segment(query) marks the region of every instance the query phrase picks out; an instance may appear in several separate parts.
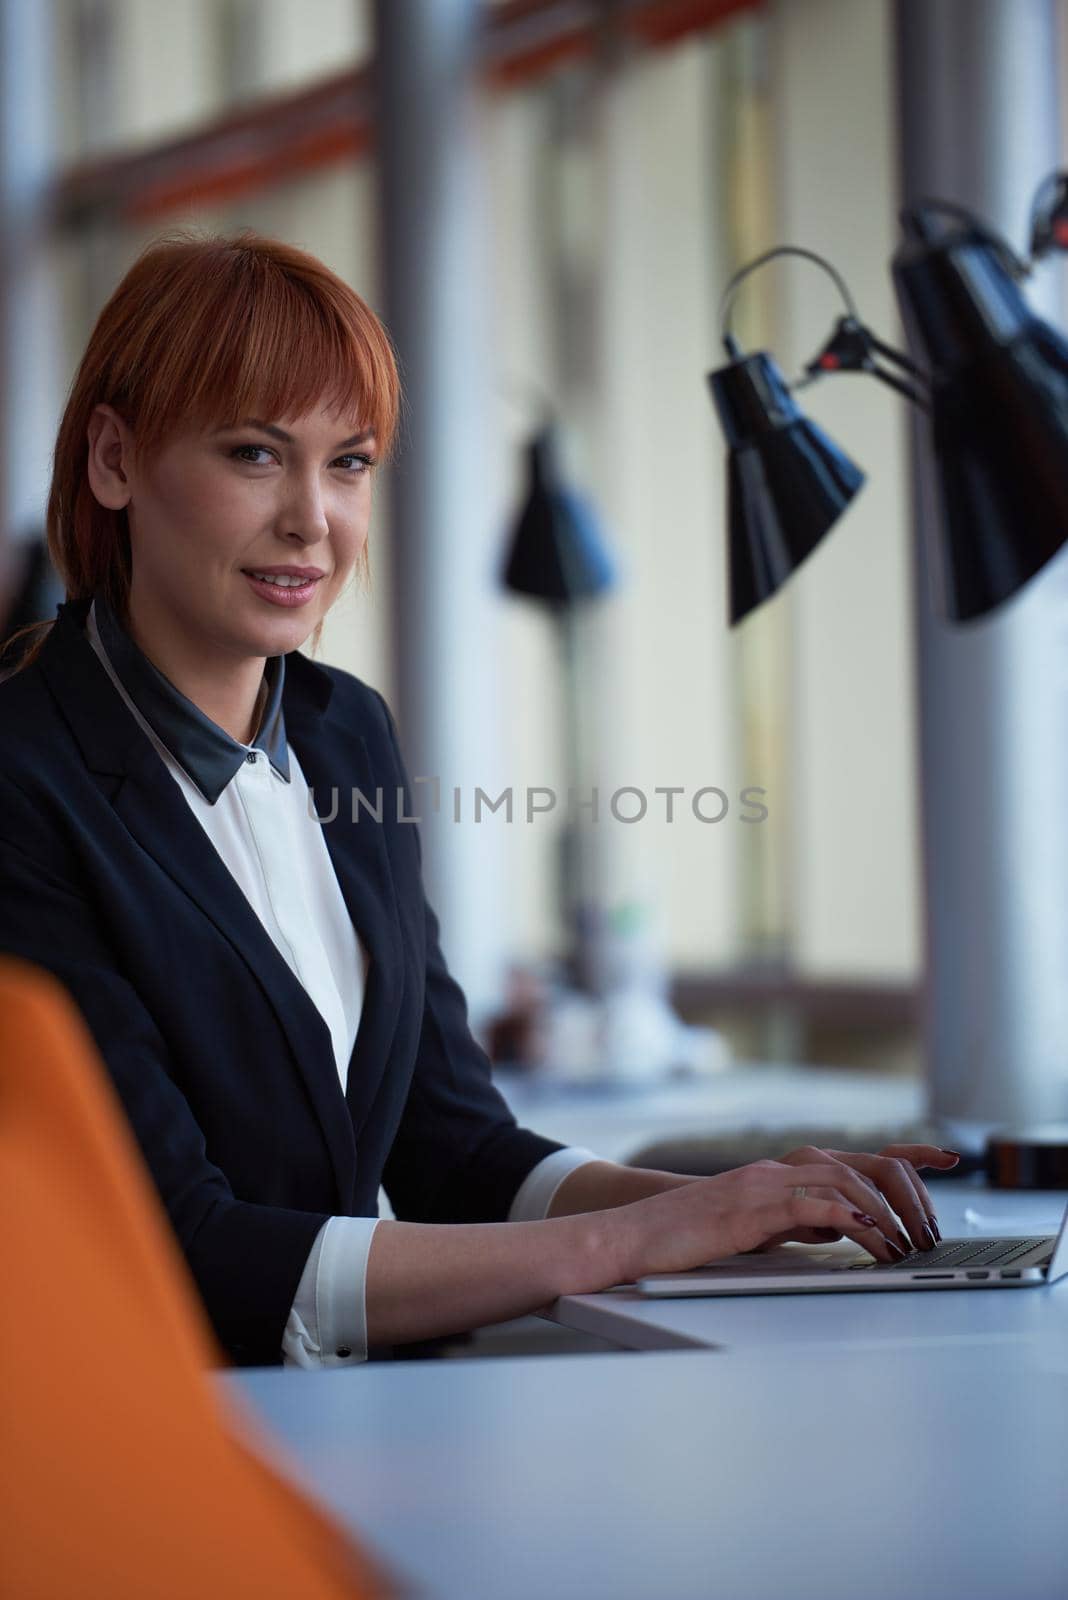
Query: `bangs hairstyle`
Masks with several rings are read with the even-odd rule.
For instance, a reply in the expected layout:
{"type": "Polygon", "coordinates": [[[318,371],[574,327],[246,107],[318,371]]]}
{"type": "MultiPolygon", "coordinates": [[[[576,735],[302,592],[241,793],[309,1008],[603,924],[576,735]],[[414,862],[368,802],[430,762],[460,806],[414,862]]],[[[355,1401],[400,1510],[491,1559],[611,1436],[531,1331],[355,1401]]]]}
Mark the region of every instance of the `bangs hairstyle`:
{"type": "MultiPolygon", "coordinates": [[[[137,464],[149,464],[174,432],[229,427],[250,414],[270,418],[299,416],[320,404],[375,434],[376,460],[388,459],[394,446],[401,404],[396,358],[382,323],[357,293],[312,255],[249,229],[226,236],[181,229],[153,241],[136,260],[101,311],[72,384],[56,440],[46,522],[48,553],[70,601],[89,598],[99,590],[126,623],[131,579],[131,551],[126,511],[104,508],[94,497],[88,478],[88,423],[96,404],[110,404],[133,430],[137,464]]],[[[41,650],[55,619],[29,624],[8,638],[4,650],[25,634],[41,631],[13,670],[29,665],[41,650]]],[[[321,621],[313,632],[313,654],[320,646],[321,621]]]]}

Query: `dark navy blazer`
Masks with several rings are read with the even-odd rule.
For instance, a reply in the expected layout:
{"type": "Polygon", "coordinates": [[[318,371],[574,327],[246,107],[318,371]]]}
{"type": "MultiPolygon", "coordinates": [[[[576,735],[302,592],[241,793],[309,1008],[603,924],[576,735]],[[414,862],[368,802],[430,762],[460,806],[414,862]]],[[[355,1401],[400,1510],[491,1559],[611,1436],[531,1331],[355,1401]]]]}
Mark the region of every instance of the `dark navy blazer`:
{"type": "Polygon", "coordinates": [[[37,661],[0,683],[0,949],[39,964],[60,978],[84,1015],[115,1084],[220,1339],[237,1364],[277,1364],[288,1312],[315,1235],[329,1215],[376,1215],[380,1183],[402,1221],[503,1221],[526,1173],[560,1145],[519,1127],[491,1081],[489,1061],[470,1033],[464,996],[443,962],[435,916],[424,896],[417,826],[397,821],[396,791],[406,795],[405,816],[415,813],[390,711],[379,693],[343,670],[318,665],[297,651],[286,654],[282,699],[286,733],[305,773],[345,903],[371,957],[363,1009],[343,1096],[328,1027],[239,888],[155,750],[119,697],[84,631],[89,600],[64,602],[37,661]],[[383,786],[383,820],[351,819],[351,788],[372,799],[383,786]]]}

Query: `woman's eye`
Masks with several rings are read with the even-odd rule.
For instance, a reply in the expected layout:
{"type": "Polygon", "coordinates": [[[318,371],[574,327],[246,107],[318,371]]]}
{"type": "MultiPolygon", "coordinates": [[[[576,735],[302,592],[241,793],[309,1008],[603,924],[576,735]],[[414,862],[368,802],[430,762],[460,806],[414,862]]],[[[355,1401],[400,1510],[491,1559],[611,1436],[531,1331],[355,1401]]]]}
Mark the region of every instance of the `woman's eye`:
{"type": "MultiPolygon", "coordinates": [[[[264,454],[272,454],[266,448],[252,444],[245,444],[234,449],[231,453],[232,457],[244,460],[249,459],[241,453],[248,451],[256,452],[264,454]]],[[[248,464],[258,465],[262,463],[253,461],[248,464]]]]}
{"type": "MultiPolygon", "coordinates": [[[[371,456],[346,454],[336,458],[336,463],[354,463],[355,465],[344,467],[346,474],[352,476],[361,476],[375,465],[375,459],[371,456]]],[[[231,451],[231,457],[242,460],[252,465],[264,464],[252,459],[244,452],[273,456],[273,452],[264,447],[253,444],[244,444],[231,451]]]]}

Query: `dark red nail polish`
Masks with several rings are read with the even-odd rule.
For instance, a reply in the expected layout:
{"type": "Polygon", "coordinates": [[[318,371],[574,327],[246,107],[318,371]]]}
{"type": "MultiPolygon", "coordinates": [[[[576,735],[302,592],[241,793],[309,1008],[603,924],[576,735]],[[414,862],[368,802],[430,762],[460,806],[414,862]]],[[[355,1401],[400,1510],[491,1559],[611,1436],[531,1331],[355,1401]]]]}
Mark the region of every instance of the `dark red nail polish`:
{"type": "Polygon", "coordinates": [[[939,1146],[940,1152],[954,1157],[960,1160],[960,1153],[952,1150],[946,1149],[939,1146]]]}
{"type": "Polygon", "coordinates": [[[854,1211],[853,1216],[855,1220],[866,1226],[876,1226],[876,1218],[859,1211],[854,1211]]]}
{"type": "Polygon", "coordinates": [[[936,1221],[933,1217],[928,1219],[928,1225],[933,1234],[937,1242],[942,1242],[942,1237],[936,1221]]]}
{"type": "Polygon", "coordinates": [[[895,1259],[902,1260],[905,1258],[906,1252],[897,1244],[892,1240],[884,1238],[884,1241],[895,1259]]]}
{"type": "Polygon", "coordinates": [[[906,1254],[911,1252],[913,1247],[911,1241],[903,1230],[898,1228],[898,1239],[903,1249],[906,1254]]]}
{"type": "Polygon", "coordinates": [[[931,1228],[926,1224],[924,1224],[924,1232],[927,1236],[929,1243],[928,1248],[934,1248],[936,1241],[931,1228]]]}

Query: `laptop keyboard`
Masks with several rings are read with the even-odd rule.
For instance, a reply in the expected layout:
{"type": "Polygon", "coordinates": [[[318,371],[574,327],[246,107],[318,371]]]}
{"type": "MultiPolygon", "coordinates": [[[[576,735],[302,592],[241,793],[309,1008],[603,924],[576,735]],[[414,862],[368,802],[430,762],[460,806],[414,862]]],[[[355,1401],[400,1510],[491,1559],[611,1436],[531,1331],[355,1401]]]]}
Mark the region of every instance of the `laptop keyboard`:
{"type": "Polygon", "coordinates": [[[919,1267],[926,1269],[943,1268],[954,1269],[966,1266],[996,1266],[1000,1268],[1013,1263],[1049,1241],[1047,1235],[1032,1238],[1016,1239],[945,1241],[928,1250],[916,1250],[899,1262],[856,1263],[850,1270],[869,1267],[874,1264],[884,1269],[910,1270],[919,1267]]]}

